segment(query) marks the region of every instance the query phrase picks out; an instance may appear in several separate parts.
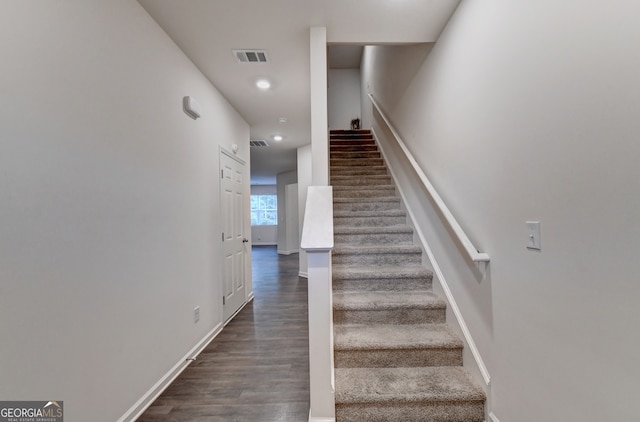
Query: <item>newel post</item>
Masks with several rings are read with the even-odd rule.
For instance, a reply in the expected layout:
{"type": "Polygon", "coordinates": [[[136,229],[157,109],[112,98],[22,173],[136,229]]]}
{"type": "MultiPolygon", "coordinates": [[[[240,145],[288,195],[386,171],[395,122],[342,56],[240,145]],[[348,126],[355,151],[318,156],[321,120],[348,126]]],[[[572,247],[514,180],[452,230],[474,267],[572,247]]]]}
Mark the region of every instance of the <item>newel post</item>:
{"type": "Polygon", "coordinates": [[[331,254],[333,247],[333,203],[331,186],[310,186],[308,192],[301,241],[301,248],[307,252],[308,262],[308,299],[309,333],[310,391],[310,408],[309,421],[328,421],[335,420],[333,343],[332,296],[331,254]]]}

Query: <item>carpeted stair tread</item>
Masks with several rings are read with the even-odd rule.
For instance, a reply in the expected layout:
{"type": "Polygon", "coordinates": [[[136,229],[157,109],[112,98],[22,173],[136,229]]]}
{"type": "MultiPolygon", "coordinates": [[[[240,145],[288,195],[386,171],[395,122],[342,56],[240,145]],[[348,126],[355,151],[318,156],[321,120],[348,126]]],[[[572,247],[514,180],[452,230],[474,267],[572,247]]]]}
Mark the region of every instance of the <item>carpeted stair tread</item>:
{"type": "Polygon", "coordinates": [[[361,226],[357,227],[345,226],[338,226],[334,228],[334,235],[345,234],[390,234],[388,235],[403,233],[401,234],[408,233],[412,234],[413,230],[410,226],[404,225],[400,225],[396,226],[382,226],[378,227],[374,226],[361,226]]]}
{"type": "Polygon", "coordinates": [[[335,400],[337,404],[374,403],[407,403],[425,401],[447,402],[464,401],[485,401],[485,393],[472,382],[463,368],[457,367],[425,367],[417,368],[335,368],[336,385],[335,400]]]}
{"type": "MultiPolygon", "coordinates": [[[[362,174],[333,174],[330,176],[332,182],[339,181],[349,181],[363,179],[387,179],[391,184],[391,176],[389,173],[379,174],[372,174],[364,173],[362,174]]],[[[379,169],[383,171],[383,168],[379,169]]]]}
{"type": "Polygon", "coordinates": [[[360,211],[365,211],[400,210],[400,201],[398,197],[361,198],[357,199],[351,198],[334,198],[333,202],[334,206],[334,218],[335,216],[335,212],[360,211]]]}
{"type": "Polygon", "coordinates": [[[355,227],[360,226],[383,226],[406,225],[406,216],[400,215],[396,216],[380,216],[382,217],[374,216],[360,217],[348,216],[334,217],[334,227],[343,226],[351,226],[355,227]]]}
{"type": "Polygon", "coordinates": [[[362,266],[364,267],[349,265],[333,265],[332,270],[333,279],[357,279],[361,278],[368,279],[392,279],[415,278],[432,278],[434,273],[421,265],[409,266],[378,266],[380,267],[362,266]]]}
{"type": "Polygon", "coordinates": [[[344,144],[340,145],[338,144],[334,144],[330,145],[330,153],[337,152],[342,152],[365,151],[379,151],[377,146],[374,144],[357,144],[353,143],[351,144],[344,144]]]}
{"type": "Polygon", "coordinates": [[[362,186],[355,189],[334,189],[333,194],[334,198],[338,198],[342,197],[358,199],[368,197],[376,198],[381,197],[387,197],[395,193],[395,187],[391,185],[389,186],[384,186],[380,187],[376,186],[362,186]]]}
{"type": "Polygon", "coordinates": [[[363,234],[354,233],[338,234],[334,233],[334,245],[350,244],[354,245],[377,244],[383,244],[387,245],[398,244],[413,244],[413,232],[383,233],[370,232],[372,233],[361,233],[363,234]]]}
{"type": "Polygon", "coordinates": [[[354,186],[380,185],[384,185],[391,184],[391,177],[386,174],[381,174],[379,175],[367,175],[353,176],[355,175],[347,176],[333,176],[331,179],[334,189],[340,186],[354,186]]]}
{"type": "Polygon", "coordinates": [[[340,135],[344,134],[348,135],[361,134],[370,134],[371,132],[370,130],[366,129],[334,129],[329,132],[333,135],[340,135]]]}
{"type": "Polygon", "coordinates": [[[351,130],[341,129],[339,130],[335,129],[330,131],[330,139],[332,143],[336,140],[345,140],[356,141],[362,139],[369,139],[373,140],[373,136],[371,130],[361,129],[351,130]]]}
{"type": "Polygon", "coordinates": [[[350,159],[346,159],[336,158],[332,160],[332,165],[339,166],[347,166],[345,167],[351,166],[355,167],[360,166],[383,166],[383,158],[372,158],[350,159]]]}
{"type": "Polygon", "coordinates": [[[387,266],[373,266],[369,265],[363,266],[335,264],[332,267],[333,286],[334,292],[345,291],[363,292],[378,291],[403,291],[430,290],[432,286],[433,273],[421,265],[387,266]]]}
{"type": "Polygon", "coordinates": [[[332,255],[332,264],[368,265],[376,267],[380,266],[391,265],[405,266],[406,265],[420,265],[422,257],[422,249],[418,246],[413,244],[389,243],[388,244],[376,245],[365,244],[356,246],[343,244],[339,244],[334,247],[332,255]]]}
{"type": "Polygon", "coordinates": [[[375,140],[371,139],[361,139],[357,140],[341,139],[336,139],[331,141],[330,145],[330,149],[337,148],[341,148],[352,147],[358,149],[363,146],[376,146],[375,140]]]}
{"type": "MultiPolygon", "coordinates": [[[[334,212],[334,218],[362,217],[389,217],[406,216],[406,212],[400,209],[393,209],[391,210],[383,210],[373,211],[367,210],[345,211],[339,210],[334,212]]],[[[334,203],[335,201],[338,198],[334,198],[334,203]]]]}
{"type": "Polygon", "coordinates": [[[367,150],[358,148],[342,149],[338,149],[334,148],[330,149],[330,159],[339,158],[351,158],[355,159],[364,158],[380,158],[381,154],[379,150],[375,149],[367,150]]]}
{"type": "Polygon", "coordinates": [[[366,151],[360,150],[342,151],[330,150],[330,159],[350,159],[373,158],[380,158],[382,154],[378,151],[366,151]]]}
{"type": "Polygon", "coordinates": [[[373,182],[368,185],[333,185],[333,192],[340,191],[354,191],[383,190],[388,190],[395,191],[395,186],[390,183],[381,183],[373,185],[373,182]]]}
{"type": "Polygon", "coordinates": [[[379,290],[364,291],[350,290],[336,290],[333,294],[333,314],[334,324],[431,324],[446,323],[446,303],[437,295],[427,289],[430,287],[424,286],[425,290],[418,290],[414,288],[409,291],[379,290]]]}
{"type": "Polygon", "coordinates": [[[389,243],[380,245],[346,245],[342,244],[336,245],[333,249],[333,261],[336,265],[348,263],[355,265],[361,264],[366,265],[373,265],[377,266],[382,265],[393,264],[401,266],[410,265],[420,265],[422,257],[422,248],[412,244],[389,243]]]}
{"type": "Polygon", "coordinates": [[[336,324],[334,328],[334,347],[336,351],[349,350],[378,350],[439,348],[462,349],[463,344],[459,337],[452,333],[446,324],[407,324],[403,325],[389,324],[360,324],[356,325],[336,324]]]}
{"type": "Polygon", "coordinates": [[[333,141],[346,140],[360,142],[358,141],[370,139],[373,140],[373,137],[371,133],[352,133],[354,132],[348,133],[336,133],[332,131],[330,134],[330,139],[333,143],[333,141]]]}
{"type": "Polygon", "coordinates": [[[407,245],[354,245],[356,246],[348,245],[336,245],[333,250],[333,256],[345,254],[368,255],[397,254],[422,254],[422,250],[421,247],[413,244],[407,245]]]}
{"type": "Polygon", "coordinates": [[[349,197],[334,197],[333,200],[334,205],[341,203],[351,203],[356,202],[360,203],[367,202],[378,203],[383,202],[400,203],[400,199],[396,196],[384,196],[382,197],[365,197],[361,198],[349,197]]]}
{"type": "Polygon", "coordinates": [[[330,177],[333,178],[337,176],[344,176],[349,177],[362,176],[366,177],[367,176],[379,175],[380,176],[385,175],[389,175],[385,167],[381,166],[376,168],[366,167],[344,167],[336,168],[332,167],[330,170],[330,177]]]}
{"type": "Polygon", "coordinates": [[[385,226],[359,226],[355,227],[347,225],[345,226],[335,225],[334,230],[334,244],[337,245],[349,244],[354,245],[377,244],[381,245],[398,244],[413,244],[413,229],[407,225],[385,226]]]}
{"type": "Polygon", "coordinates": [[[446,303],[437,295],[430,291],[415,291],[407,292],[383,291],[361,292],[334,292],[333,297],[333,304],[334,310],[372,310],[395,309],[446,309],[446,303]]]}
{"type": "Polygon", "coordinates": [[[342,160],[336,164],[335,158],[330,165],[330,169],[339,171],[342,170],[347,171],[352,170],[350,171],[370,172],[374,172],[380,170],[388,171],[388,170],[383,161],[381,163],[382,158],[379,160],[374,160],[380,164],[372,164],[367,167],[363,167],[355,168],[348,163],[346,164],[341,163],[349,160],[342,160]]]}
{"type": "Polygon", "coordinates": [[[335,141],[345,140],[354,141],[359,141],[369,139],[373,139],[371,133],[338,133],[330,132],[330,139],[332,142],[335,141]]]}

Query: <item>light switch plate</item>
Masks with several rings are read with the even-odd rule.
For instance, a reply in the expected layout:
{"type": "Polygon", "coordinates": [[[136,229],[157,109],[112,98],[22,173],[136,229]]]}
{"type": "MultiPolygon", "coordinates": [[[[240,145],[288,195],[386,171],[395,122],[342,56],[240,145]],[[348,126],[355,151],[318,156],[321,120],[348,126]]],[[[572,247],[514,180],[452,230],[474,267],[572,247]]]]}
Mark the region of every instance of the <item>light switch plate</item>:
{"type": "Polygon", "coordinates": [[[527,229],[527,249],[536,250],[541,250],[540,221],[526,221],[527,229]]]}

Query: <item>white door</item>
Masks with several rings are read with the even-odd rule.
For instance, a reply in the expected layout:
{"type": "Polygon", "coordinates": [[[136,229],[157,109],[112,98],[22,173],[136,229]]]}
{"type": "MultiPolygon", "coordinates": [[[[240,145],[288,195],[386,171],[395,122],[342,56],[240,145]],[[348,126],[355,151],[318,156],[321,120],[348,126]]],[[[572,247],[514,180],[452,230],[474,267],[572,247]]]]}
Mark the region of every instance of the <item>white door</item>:
{"type": "Polygon", "coordinates": [[[223,283],[223,315],[226,322],[246,301],[245,281],[245,248],[249,247],[244,234],[244,201],[244,165],[223,151],[220,155],[221,181],[221,202],[222,206],[221,215],[222,219],[223,265],[222,271],[223,283]]]}

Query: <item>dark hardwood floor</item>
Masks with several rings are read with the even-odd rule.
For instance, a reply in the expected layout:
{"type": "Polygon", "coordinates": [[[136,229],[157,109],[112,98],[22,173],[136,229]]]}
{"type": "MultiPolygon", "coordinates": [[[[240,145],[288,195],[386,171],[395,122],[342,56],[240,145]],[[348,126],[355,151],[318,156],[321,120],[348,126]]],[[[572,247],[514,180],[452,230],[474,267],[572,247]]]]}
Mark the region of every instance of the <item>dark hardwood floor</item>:
{"type": "Polygon", "coordinates": [[[275,247],[253,246],[253,281],[255,298],[224,329],[200,355],[152,405],[137,422],[176,422],[180,421],[201,422],[302,422],[308,420],[309,400],[307,280],[298,277],[298,254],[283,256],[277,254],[275,247]]]}

